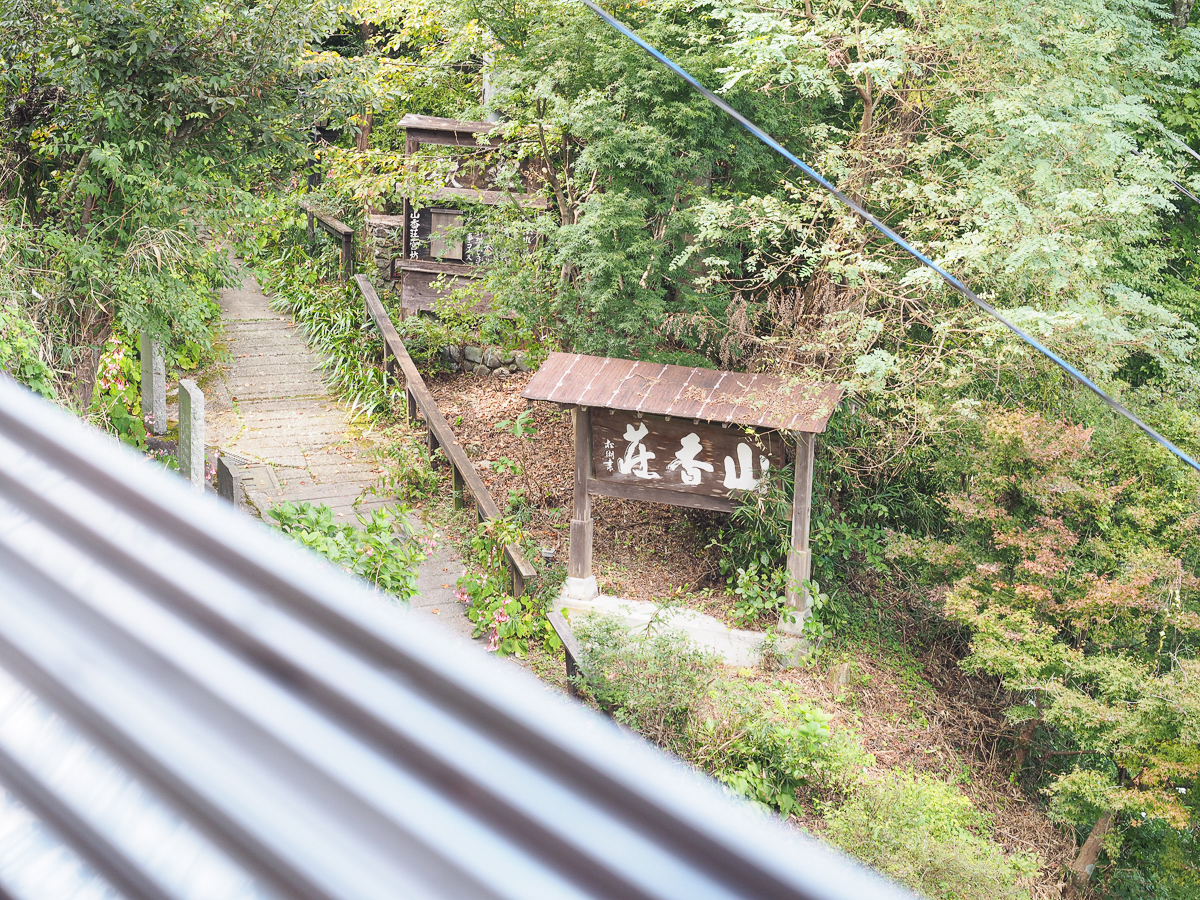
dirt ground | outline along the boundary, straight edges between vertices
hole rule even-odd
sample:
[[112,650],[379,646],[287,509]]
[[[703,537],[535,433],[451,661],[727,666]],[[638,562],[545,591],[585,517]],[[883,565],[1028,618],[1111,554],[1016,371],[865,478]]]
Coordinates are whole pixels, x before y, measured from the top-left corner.
[[[977,805],[995,817],[995,839],[1009,851],[1034,852],[1047,862],[1032,896],[1044,900],[1061,895],[1060,870],[1074,854],[1075,838],[1050,822],[1041,808],[1010,780],[1010,765],[995,736],[1008,733],[993,686],[963,674],[953,649],[935,646],[922,652],[866,643],[840,643],[823,648],[808,666],[779,673],[748,669],[728,669],[728,676],[770,683],[789,682],[834,717],[833,725],[852,728],[878,768],[922,771],[960,785]],[[529,403],[519,396],[530,375],[481,378],[461,375],[430,380],[429,388],[502,510],[514,491],[530,499],[527,530],[538,545],[553,549],[558,560],[566,560],[573,478],[573,432],[570,412],[550,403]],[[642,601],[681,596],[690,606],[728,620],[732,603],[717,569],[718,554],[707,546],[716,514],[607,498],[593,498],[594,564],[603,592]],[[549,684],[565,690],[561,658],[539,649],[524,663]],[[496,425],[514,419],[528,407],[537,430],[533,438],[521,439]],[[819,832],[820,820],[798,823]]]

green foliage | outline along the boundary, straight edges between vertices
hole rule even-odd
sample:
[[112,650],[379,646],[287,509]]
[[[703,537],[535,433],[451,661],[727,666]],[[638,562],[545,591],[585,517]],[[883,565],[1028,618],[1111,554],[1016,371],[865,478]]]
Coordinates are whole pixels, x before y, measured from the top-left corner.
[[369,516],[358,515],[359,526],[337,522],[332,509],[324,505],[287,501],[271,508],[267,514],[277,529],[340,567],[400,601],[407,602],[417,595],[417,567],[426,556],[432,543],[413,529],[405,510],[374,509]]
[[0,303],[0,368],[32,391],[48,399],[56,399],[53,372],[43,360],[41,354],[42,340],[34,324],[22,308]]
[[583,675],[580,686],[597,705],[656,744],[683,755],[690,743],[697,713],[716,674],[715,659],[696,648],[685,636],[673,631],[651,631],[639,636],[631,636],[620,621],[601,617],[585,617],[571,623],[583,653],[579,663]]
[[770,625],[778,621],[781,615],[786,615],[788,621],[794,621],[794,614],[787,613],[786,597],[790,579],[785,568],[769,568],[771,561],[767,554],[762,553],[759,562],[754,562],[745,567],[738,567],[730,578],[735,598],[733,617],[740,627],[749,627],[760,625]]
[[394,428],[385,433],[385,442],[375,453],[375,459],[383,468],[383,473],[371,490],[379,496],[393,496],[407,502],[429,499],[437,494],[442,481],[432,465],[432,456],[422,435],[401,425]]
[[533,413],[531,409],[525,409],[513,419],[497,422],[494,427],[498,430],[510,433],[519,440],[531,439],[537,434],[537,426],[533,422]]
[[475,637],[486,635],[488,639],[487,649],[501,656],[525,657],[531,641],[543,643],[553,651],[562,645],[546,617],[546,597],[527,593],[519,597],[513,597],[510,588],[510,575],[505,556],[505,547],[511,545],[519,547],[525,542],[519,526],[509,519],[496,519],[481,523],[471,541],[474,569],[470,569],[457,581],[456,597],[467,606],[466,613],[469,620],[475,624]]
[[572,623],[582,651],[578,686],[598,707],[653,741],[713,775],[732,792],[760,806],[788,815],[801,811],[802,802],[840,796],[854,784],[867,760],[853,740],[831,734],[829,716],[807,703],[788,686],[774,684],[769,691],[720,676],[716,659],[698,649],[684,634],[655,627],[633,635],[617,620],[589,615]]
[[932,900],[1016,900],[1030,897],[1027,882],[1037,871],[1037,860],[1021,854],[1007,855],[990,837],[991,821],[952,787],[928,777],[897,772],[861,781],[845,803],[826,812],[827,838],[849,853]]
[[[1115,810],[1127,817],[1153,817],[1182,830],[1191,827],[1191,813],[1183,798],[1200,784],[1200,695],[1197,691],[1195,651],[1200,622],[1193,570],[1200,524],[1194,515],[1192,482],[1169,467],[1147,465],[1142,444],[1095,440],[1092,430],[1018,413],[994,413],[981,422],[976,449],[959,460],[972,475],[944,499],[951,528],[945,539],[895,539],[893,553],[923,563],[930,582],[952,585],[943,602],[948,618],[968,629],[971,653],[962,661],[967,670],[998,677],[1011,694],[1010,720],[1039,729],[1046,746],[1048,788],[1055,814],[1086,829],[1105,811]],[[1058,758],[1070,761],[1067,769],[1054,766]]]
[[0,200],[7,201],[2,229],[20,230],[21,255],[12,271],[24,295],[39,298],[29,311],[55,348],[51,366],[80,380],[75,400],[89,405],[93,350],[100,350],[111,326],[131,335],[146,330],[184,350],[186,360],[199,364],[213,358],[212,327],[218,311],[211,294],[230,277],[225,253],[207,245],[207,231],[240,205],[247,170],[292,144],[303,119],[287,103],[295,99],[294,60],[311,37],[329,24],[329,4],[283,0],[267,9],[237,0],[136,0],[124,4],[12,0],[0,8]]
[[[776,810],[786,816],[800,810],[797,793],[809,785],[827,756],[825,746],[830,739],[829,716],[818,710],[802,706],[785,712],[787,725],[756,718],[728,745],[721,765],[716,771],[716,777],[736,794],[767,809]],[[711,739],[717,736],[718,726],[716,718],[707,718],[701,727]]]

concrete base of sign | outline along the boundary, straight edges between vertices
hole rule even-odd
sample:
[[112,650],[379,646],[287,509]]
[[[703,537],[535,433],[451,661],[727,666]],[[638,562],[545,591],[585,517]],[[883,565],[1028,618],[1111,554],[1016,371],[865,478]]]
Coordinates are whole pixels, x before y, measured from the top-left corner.
[[643,633],[653,619],[656,628],[682,632],[699,646],[719,656],[725,664],[735,666],[758,666],[764,663],[764,651],[772,658],[768,661],[774,666],[783,667],[796,664],[805,652],[803,642],[796,638],[780,635],[769,650],[766,645],[766,635],[762,632],[730,628],[714,617],[691,610],[672,609],[664,612],[656,603],[599,595],[580,597],[569,592],[569,582],[596,582],[593,577],[588,579],[568,579],[555,609],[566,610],[568,621],[571,617],[592,614],[613,617],[621,621],[634,633]]
[[595,599],[600,595],[595,575],[584,578],[566,577],[562,590],[562,599],[567,600],[588,602]]

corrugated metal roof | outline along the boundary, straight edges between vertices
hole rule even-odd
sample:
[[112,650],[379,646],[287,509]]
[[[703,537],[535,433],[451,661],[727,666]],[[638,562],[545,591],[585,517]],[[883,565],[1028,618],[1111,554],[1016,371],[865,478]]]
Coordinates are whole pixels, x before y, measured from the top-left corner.
[[0,896],[17,900],[72,898],[308,898],[324,900],[603,898],[882,900],[911,896],[722,793],[720,789],[602,718],[550,692],[532,676],[454,642],[323,561],[212,497],[197,495],[183,482],[0,376]]
[[761,374],[738,373],[577,354],[552,353],[529,382],[522,396],[528,399],[662,415],[785,430],[818,433],[823,432],[843,393],[837,385]]

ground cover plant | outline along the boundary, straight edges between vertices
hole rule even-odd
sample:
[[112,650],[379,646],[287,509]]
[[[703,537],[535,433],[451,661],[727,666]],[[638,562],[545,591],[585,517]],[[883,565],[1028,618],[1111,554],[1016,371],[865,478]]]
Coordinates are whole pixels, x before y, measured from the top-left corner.
[[358,525],[337,521],[329,506],[286,501],[272,507],[267,514],[275,528],[304,546],[323,556],[342,569],[402,602],[410,601],[417,593],[417,567],[431,548],[429,540],[420,532],[413,529],[405,510],[374,509],[369,515],[358,515]]

